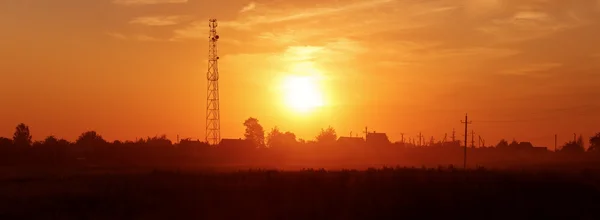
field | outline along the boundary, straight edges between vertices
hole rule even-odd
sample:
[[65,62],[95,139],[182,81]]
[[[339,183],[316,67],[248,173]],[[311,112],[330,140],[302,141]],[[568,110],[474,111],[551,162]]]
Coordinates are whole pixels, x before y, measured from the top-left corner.
[[396,168],[329,171],[321,170],[286,171],[266,170],[250,170],[225,172],[190,170],[150,170],[98,172],[74,172],[50,175],[11,175],[0,179],[0,219],[400,219],[469,218],[492,219],[600,219],[600,172],[593,170],[572,172],[512,171],[477,170],[463,171],[451,168],[424,169]]

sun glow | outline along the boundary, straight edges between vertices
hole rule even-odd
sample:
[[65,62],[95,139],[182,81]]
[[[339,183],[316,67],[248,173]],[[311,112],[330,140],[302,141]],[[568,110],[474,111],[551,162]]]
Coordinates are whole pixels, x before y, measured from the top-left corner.
[[288,76],[284,78],[283,85],[283,89],[285,102],[286,106],[295,111],[305,113],[314,110],[319,107],[323,106],[323,99],[321,91],[315,78],[307,76]]

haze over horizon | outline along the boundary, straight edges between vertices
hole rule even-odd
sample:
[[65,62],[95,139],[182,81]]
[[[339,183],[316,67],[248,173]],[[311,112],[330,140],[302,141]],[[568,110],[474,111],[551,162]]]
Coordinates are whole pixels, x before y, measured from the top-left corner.
[[[95,130],[108,140],[133,140],[137,138],[165,134],[173,140],[178,135],[183,138],[204,139],[205,122],[208,18],[219,19],[220,86],[222,138],[244,137],[243,121],[249,117],[258,118],[267,132],[274,126],[294,132],[299,138],[313,139],[322,128],[333,126],[339,135],[361,134],[365,127],[388,134],[393,141],[400,140],[401,132],[413,138],[421,131],[427,140],[433,135],[438,140],[456,129],[457,139],[462,140],[464,114],[468,112],[474,122],[471,128],[491,145],[501,138],[531,141],[534,145],[554,148],[554,134],[559,134],[559,145],[572,139],[574,132],[587,138],[600,130],[600,92],[597,85],[600,79],[600,0],[427,0],[421,1],[399,0],[330,0],[254,1],[230,0],[216,1],[194,0],[8,0],[0,2],[0,73],[3,77],[0,81],[0,136],[11,137],[16,125],[22,122],[30,125],[35,141],[50,135],[73,140],[84,131]],[[309,77],[323,102],[309,111],[297,111],[287,101],[285,82],[292,76]]]

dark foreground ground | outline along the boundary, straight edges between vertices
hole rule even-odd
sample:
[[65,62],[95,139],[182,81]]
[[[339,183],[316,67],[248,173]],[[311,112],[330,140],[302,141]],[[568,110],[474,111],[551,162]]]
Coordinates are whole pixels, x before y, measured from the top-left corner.
[[128,173],[107,173],[59,175],[32,177],[6,177],[0,180],[0,219],[600,219],[600,172],[588,171],[565,173],[472,170],[467,172],[451,169],[380,169],[363,171],[330,171],[311,170],[292,172],[262,171],[246,171],[222,173],[202,171],[148,171]]

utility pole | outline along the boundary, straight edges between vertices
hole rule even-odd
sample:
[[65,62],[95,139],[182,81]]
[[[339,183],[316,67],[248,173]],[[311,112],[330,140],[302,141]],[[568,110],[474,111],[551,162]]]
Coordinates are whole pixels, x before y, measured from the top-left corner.
[[447,142],[447,136],[448,136],[446,132],[443,140],[442,145],[443,147]]
[[472,139],[471,143],[471,147],[474,148],[475,148],[475,144],[474,140],[475,134],[473,129],[472,132],[471,139]]
[[404,133],[401,133],[401,143],[404,144]]
[[466,114],[465,117],[465,121],[461,121],[461,123],[465,124],[465,138],[464,145],[465,143],[464,150],[464,167],[466,170],[467,166],[467,149],[468,131],[468,125],[473,123],[471,122],[473,121],[468,121],[468,114]]
[[452,142],[456,142],[455,135],[455,129],[453,129],[452,136]]
[[419,146],[422,146],[422,140],[423,136],[421,132],[420,132],[418,136],[419,140],[418,144],[419,142]]
[[479,136],[479,146],[480,148],[485,147],[486,147],[485,142],[485,141],[479,134],[478,138]]

